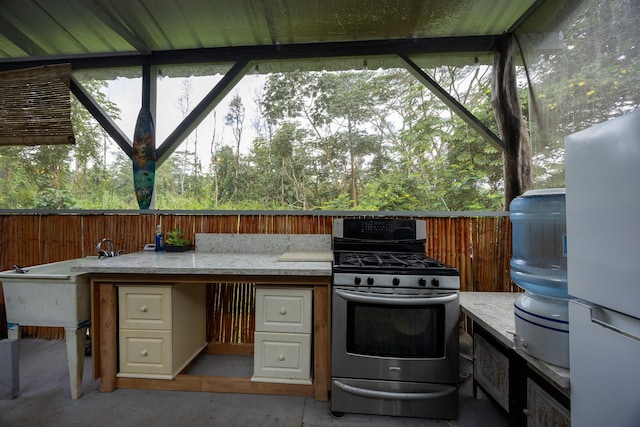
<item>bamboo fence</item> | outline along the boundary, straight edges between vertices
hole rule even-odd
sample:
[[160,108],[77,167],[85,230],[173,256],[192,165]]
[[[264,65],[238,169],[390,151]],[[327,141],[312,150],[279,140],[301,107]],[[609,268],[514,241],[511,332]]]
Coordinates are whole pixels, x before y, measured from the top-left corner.
[[[161,223],[166,232],[178,227],[193,240],[195,233],[280,234],[331,234],[333,218],[361,215],[331,215],[324,213],[281,213],[277,212],[259,213],[236,212],[226,213],[141,213],[81,213],[59,214],[37,213],[16,213],[0,214],[0,271],[11,269],[13,265],[30,266],[88,256],[96,254],[96,244],[104,237],[112,238],[116,248],[128,252],[141,251],[146,243],[154,242],[156,225]],[[410,217],[425,220],[427,225],[426,255],[460,269],[461,291],[518,291],[509,276],[509,265],[512,252],[511,225],[508,214],[496,213],[495,215],[465,216],[428,215]],[[255,294],[253,284],[224,283],[207,285],[207,338],[209,342],[234,343],[253,343]],[[64,335],[62,328],[34,327],[22,327],[22,336],[47,339],[62,339]],[[3,293],[0,286],[0,339],[7,337],[7,328]]]

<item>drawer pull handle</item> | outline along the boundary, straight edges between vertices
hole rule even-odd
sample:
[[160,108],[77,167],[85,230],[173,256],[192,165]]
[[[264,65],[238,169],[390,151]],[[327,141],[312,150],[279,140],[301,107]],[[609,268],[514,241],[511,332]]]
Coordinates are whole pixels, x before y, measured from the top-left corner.
[[141,356],[146,357],[148,354],[147,350],[142,350],[140,353]]
[[146,306],[141,306],[140,309],[141,312],[146,312],[148,311],[148,307]]
[[285,359],[285,358],[284,354],[280,354],[278,358],[279,361],[284,361]]
[[286,313],[286,310],[283,306],[280,310],[280,314],[283,315],[287,314]]

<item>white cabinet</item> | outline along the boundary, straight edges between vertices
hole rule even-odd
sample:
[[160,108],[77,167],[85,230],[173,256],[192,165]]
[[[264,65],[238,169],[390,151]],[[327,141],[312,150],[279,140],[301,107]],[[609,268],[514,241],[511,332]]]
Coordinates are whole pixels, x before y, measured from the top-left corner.
[[182,283],[167,285],[118,285],[119,353],[119,377],[173,379],[206,345],[205,288],[204,284],[191,284]]
[[256,286],[256,325],[254,339],[254,374],[251,381],[311,384],[311,341],[312,319],[312,290],[295,288],[279,288],[268,286]]

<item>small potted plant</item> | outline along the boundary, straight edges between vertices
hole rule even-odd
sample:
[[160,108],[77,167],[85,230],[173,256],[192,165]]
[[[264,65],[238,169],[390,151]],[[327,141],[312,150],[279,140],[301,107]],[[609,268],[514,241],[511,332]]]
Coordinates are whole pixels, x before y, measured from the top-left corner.
[[185,233],[181,231],[177,226],[174,230],[166,233],[165,250],[169,252],[181,252],[189,250],[191,246],[191,243],[189,239],[184,237]]

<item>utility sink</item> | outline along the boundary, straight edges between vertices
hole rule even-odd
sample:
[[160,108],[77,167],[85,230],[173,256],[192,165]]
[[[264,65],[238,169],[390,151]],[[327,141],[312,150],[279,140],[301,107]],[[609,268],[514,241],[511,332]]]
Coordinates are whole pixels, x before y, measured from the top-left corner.
[[31,326],[47,326],[76,327],[83,322],[90,320],[90,291],[88,274],[81,272],[73,272],[69,269],[82,259],[73,259],[64,261],[30,267],[25,267],[26,273],[19,273],[13,270],[0,272],[0,280],[3,284],[5,303],[7,314],[7,322]]
[[24,268],[24,274],[11,269],[0,273],[0,280],[3,286],[9,339],[20,339],[20,326],[33,326],[64,327],[70,378],[72,400],[78,398],[82,392],[82,382],[87,328],[90,324],[90,309],[91,305],[90,282],[88,273],[70,271],[72,267],[82,260],[81,258]]

